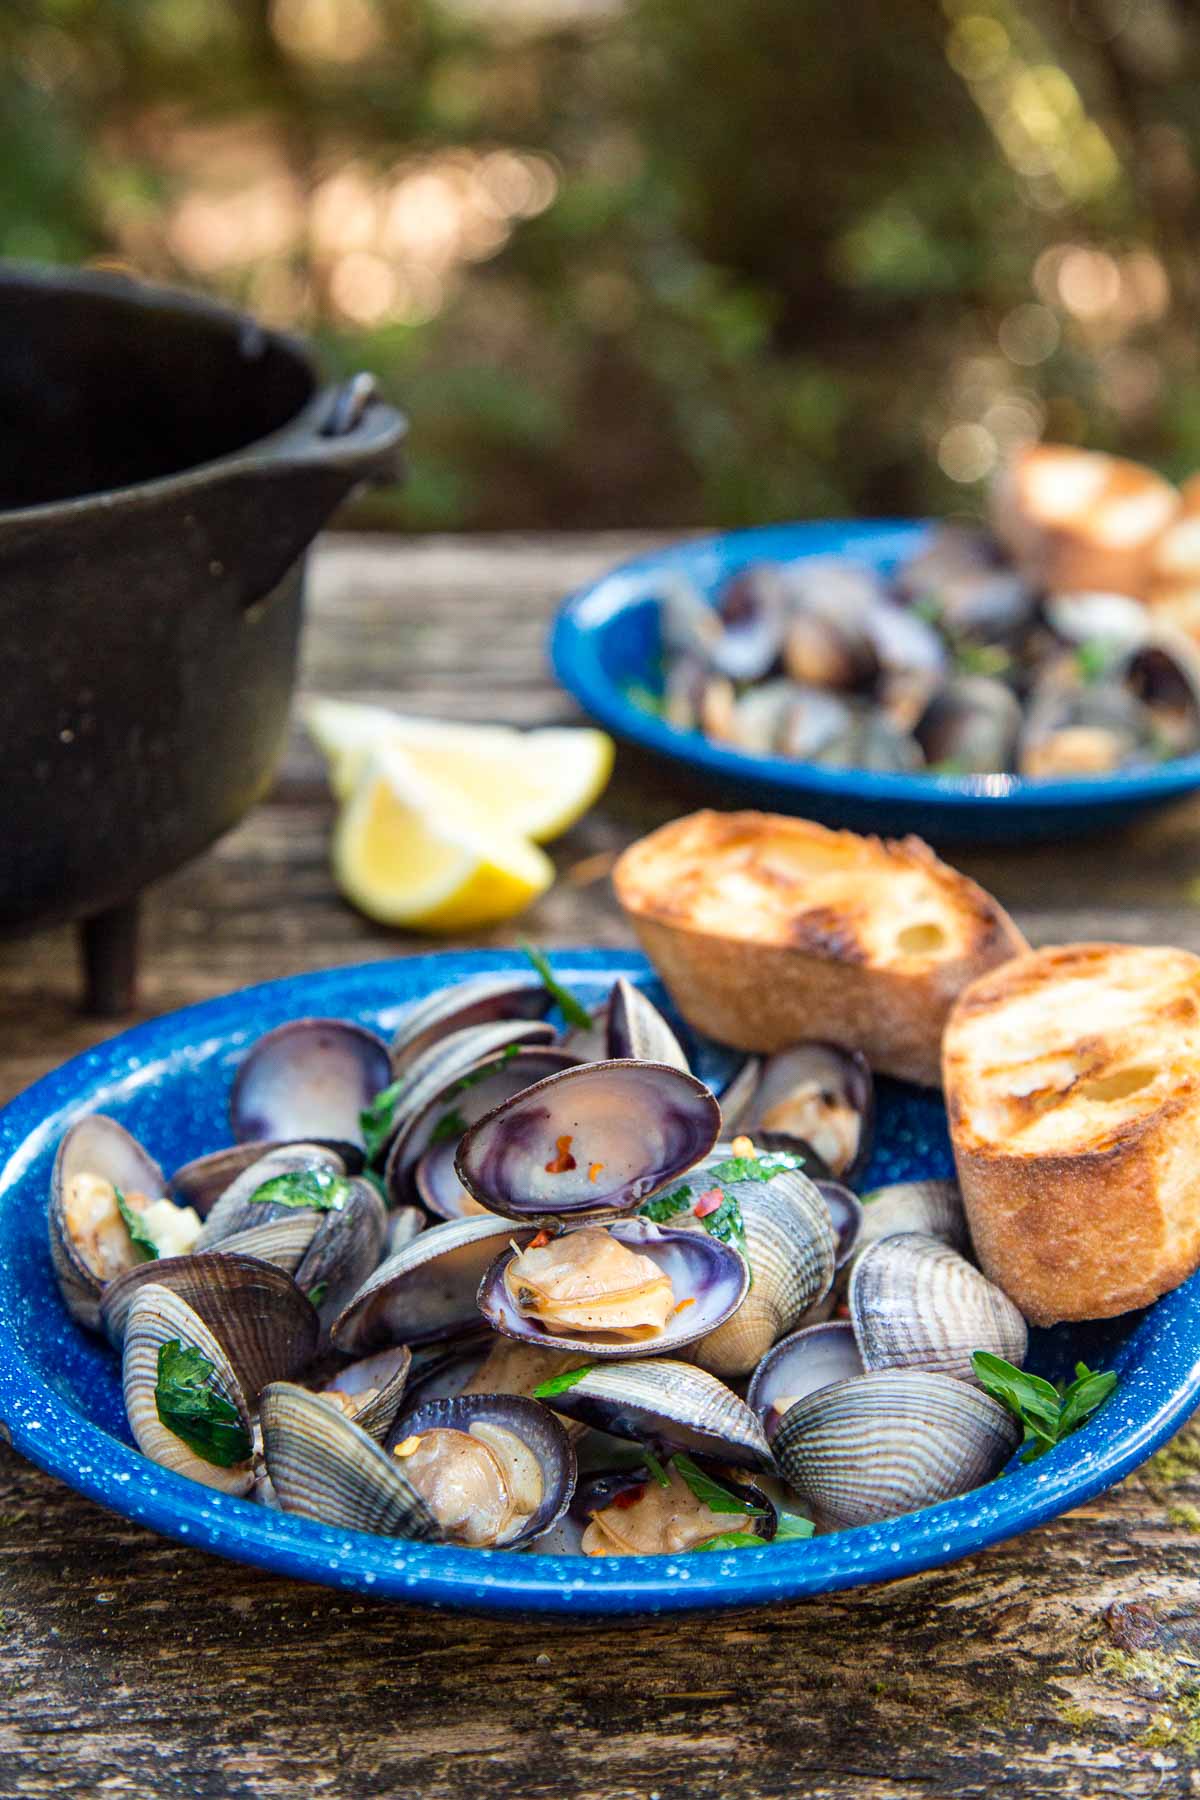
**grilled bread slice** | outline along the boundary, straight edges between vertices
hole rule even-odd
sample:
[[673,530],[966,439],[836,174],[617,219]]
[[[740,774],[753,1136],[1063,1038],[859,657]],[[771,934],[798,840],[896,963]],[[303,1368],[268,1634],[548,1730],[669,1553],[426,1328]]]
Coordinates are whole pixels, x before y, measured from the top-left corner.
[[924,1084],[939,1082],[941,1030],[956,995],[977,975],[1028,948],[1013,922],[982,889],[944,864],[919,839],[885,842],[775,814],[702,812],[675,821],[629,847],[613,872],[617,896],[683,1016],[698,1030],[740,1049],[770,1052],[813,1037],[863,1051],[875,1069]]
[[1086,944],[1040,950],[979,978],[961,995],[949,1020],[944,1039],[944,1083],[956,1162],[975,1248],[984,1270],[1035,1324],[1113,1316],[1148,1303],[1179,1283],[1200,1264],[1200,958],[1178,949]]
[[992,490],[990,512],[993,531],[1031,582],[1052,592],[1093,591],[1117,592],[1143,598],[1152,584],[1154,551],[1161,534],[1173,521],[1181,504],[1178,490],[1148,467],[1099,453],[1061,445],[1032,445],[1016,453],[1003,468]]

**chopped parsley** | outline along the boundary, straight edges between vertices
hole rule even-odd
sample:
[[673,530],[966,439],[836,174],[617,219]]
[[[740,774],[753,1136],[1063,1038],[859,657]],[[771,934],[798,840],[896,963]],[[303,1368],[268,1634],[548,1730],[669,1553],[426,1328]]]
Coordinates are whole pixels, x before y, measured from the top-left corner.
[[750,1531],[733,1531],[713,1537],[691,1547],[691,1553],[728,1551],[749,1548],[765,1547],[767,1540]]
[[438,1120],[430,1135],[429,1144],[435,1146],[457,1140],[462,1137],[468,1127],[459,1109],[451,1109]]
[[328,1167],[316,1167],[282,1174],[265,1182],[249,1196],[250,1203],[281,1205],[293,1209],[311,1209],[319,1211],[341,1210],[352,1193],[351,1182]]
[[392,1136],[397,1102],[407,1083],[407,1077],[403,1076],[377,1094],[367,1107],[359,1113],[359,1121],[368,1160],[375,1160],[386,1146]]
[[578,999],[556,978],[545,954],[527,942],[523,941],[518,946],[534,968],[547,992],[558,1007],[566,1023],[581,1030],[590,1030],[593,1023],[591,1016]]
[[253,1445],[237,1410],[213,1382],[215,1367],[198,1349],[186,1347],[177,1338],[161,1344],[157,1357],[156,1409],[161,1423],[204,1460],[219,1467],[230,1467],[249,1460]]
[[662,1464],[651,1450],[646,1446],[642,1446],[644,1464],[657,1484],[666,1490],[670,1485],[670,1480]]
[[689,1488],[696,1499],[715,1513],[735,1513],[741,1515],[762,1516],[766,1510],[751,1501],[737,1497],[701,1470],[691,1458],[682,1452],[677,1452],[671,1459],[672,1465]]
[[145,1261],[159,1258],[159,1252],[156,1242],[148,1232],[140,1216],[129,1204],[120,1189],[113,1187],[119,1213],[135,1250],[140,1253],[140,1260]]
[[317,1283],[307,1291],[307,1299],[314,1308],[319,1308],[325,1299],[329,1285],[327,1281]]
[[533,1397],[539,1399],[549,1399],[570,1389],[591,1373],[594,1365],[585,1365],[580,1368],[560,1373],[535,1387],[533,1391]]
[[[698,1222],[713,1236],[745,1256],[746,1242],[743,1215],[736,1197],[722,1191],[721,1204],[711,1211],[699,1217]],[[708,1186],[702,1189],[686,1183],[670,1192],[653,1197],[639,1208],[639,1215],[656,1224],[667,1224],[692,1210],[701,1192],[709,1192]],[[723,1163],[717,1170],[703,1172],[702,1179],[716,1187],[720,1169],[732,1165]],[[767,1175],[755,1178],[768,1179]],[[738,1161],[751,1159],[732,1159]]]
[[777,1528],[772,1542],[798,1541],[810,1539],[815,1533],[814,1521],[803,1516],[780,1509],[777,1516]]
[[781,1151],[768,1151],[754,1157],[733,1156],[704,1171],[714,1185],[733,1184],[746,1181],[765,1182],[782,1172],[796,1170],[803,1172],[805,1165],[804,1158]]

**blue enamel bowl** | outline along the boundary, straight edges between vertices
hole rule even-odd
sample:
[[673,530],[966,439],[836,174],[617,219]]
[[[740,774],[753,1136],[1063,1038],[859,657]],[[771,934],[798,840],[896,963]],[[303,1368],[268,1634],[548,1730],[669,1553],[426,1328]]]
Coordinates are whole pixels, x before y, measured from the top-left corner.
[[[410,1001],[481,970],[525,966],[513,952],[482,951],[433,955],[306,975],[245,990],[139,1026],[72,1060],[22,1094],[0,1116],[0,1420],[20,1453],[83,1493],[128,1518],[202,1550],[302,1579],[425,1605],[493,1613],[534,1612],[605,1617],[756,1605],[905,1576],[979,1551],[1086,1501],[1134,1469],[1182,1424],[1200,1400],[1200,1278],[1195,1278],[1146,1312],[1103,1324],[1033,1334],[1032,1366],[1056,1378],[1080,1357],[1121,1374],[1115,1394],[1080,1432],[1037,1462],[960,1498],[881,1525],[772,1548],[654,1558],[575,1559],[430,1546],[332,1529],[205,1489],[150,1463],[134,1448],[124,1420],[117,1358],[69,1319],[54,1284],[46,1241],[46,1202],[54,1148],[68,1124],[86,1110],[103,1110],[121,1120],[167,1168],[229,1140],[225,1111],[232,1074],[247,1045],[271,1026],[305,1014],[345,1016],[389,1031]],[[946,1175],[952,1166],[943,1108],[931,1092],[884,1083],[869,1185],[917,1175]],[[600,998],[618,973],[631,975],[663,1000],[644,959],[632,952],[558,951],[555,970],[587,1002]],[[698,1070],[719,1089],[737,1060],[714,1046],[691,1045]]]
[[922,521],[814,522],[771,526],[676,544],[623,565],[564,602],[552,629],[549,651],[557,678],[589,714],[619,737],[664,757],[688,776],[699,800],[722,807],[746,804],[810,817],[826,824],[891,836],[914,832],[935,843],[1015,843],[1054,840],[1111,830],[1200,788],[1200,754],[1109,776],[1071,780],[1027,780],[1014,775],[932,775],[830,769],[773,756],[756,757],[671,726],[630,698],[630,687],[657,688],[660,651],[658,603],[665,571],[681,571],[714,597],[730,576],[749,563],[843,554],[887,573],[919,548],[932,527]]

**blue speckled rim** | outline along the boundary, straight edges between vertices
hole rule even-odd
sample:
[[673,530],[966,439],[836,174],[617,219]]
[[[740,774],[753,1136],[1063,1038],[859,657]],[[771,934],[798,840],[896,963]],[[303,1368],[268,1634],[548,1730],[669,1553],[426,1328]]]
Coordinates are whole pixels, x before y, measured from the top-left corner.
[[[524,966],[514,952],[484,951],[441,954],[298,976],[216,999],[140,1026],[75,1059],[34,1085],[0,1114],[0,1413],[16,1447],[34,1463],[121,1515],[196,1547],[284,1575],[426,1605],[488,1612],[612,1616],[754,1605],[896,1578],[953,1561],[1039,1524],[1091,1498],[1133,1470],[1181,1425],[1200,1399],[1200,1278],[1194,1278],[1138,1320],[1114,1359],[1123,1379],[1115,1396],[1081,1434],[1037,1463],[961,1498],[887,1524],[773,1549],[698,1556],[580,1560],[456,1550],[341,1532],[206,1490],[159,1468],[88,1420],[38,1373],[20,1339],[30,1325],[16,1280],[18,1238],[27,1239],[30,1207],[43,1217],[45,1162],[70,1119],[96,1107],[151,1106],[183,1112],[204,1069],[225,1079],[245,1044],[271,1025],[302,1014],[335,1014],[390,1025],[410,1000],[479,970]],[[645,979],[649,967],[638,954],[564,949],[553,958],[563,980],[592,983],[624,973]],[[64,1313],[52,1322],[55,1333],[72,1332]]]
[[601,653],[604,634],[623,610],[658,596],[654,580],[666,569],[680,570],[709,593],[747,563],[841,554],[857,556],[887,570],[915,551],[931,528],[928,521],[872,520],[772,525],[679,543],[624,563],[565,601],[551,629],[550,655],[557,678],[590,715],[623,738],[713,778],[715,793],[723,780],[773,793],[858,799],[881,807],[912,805],[928,810],[930,832],[937,834],[939,813],[973,802],[982,813],[1017,808],[1047,814],[1161,801],[1200,787],[1200,754],[1148,768],[1081,780],[1027,780],[1014,775],[924,775],[833,769],[772,756],[755,757],[673,728],[636,705],[610,676]]

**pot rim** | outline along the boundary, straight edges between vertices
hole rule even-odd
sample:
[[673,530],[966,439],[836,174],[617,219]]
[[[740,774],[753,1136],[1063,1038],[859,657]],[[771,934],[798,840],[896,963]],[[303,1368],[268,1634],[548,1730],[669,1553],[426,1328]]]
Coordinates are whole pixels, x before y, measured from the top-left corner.
[[[309,441],[317,435],[329,402],[329,391],[322,387],[315,356],[309,345],[299,336],[261,323],[252,315],[225,302],[169,285],[145,280],[138,274],[0,259],[0,295],[15,290],[89,295],[136,309],[169,310],[183,320],[202,320],[235,335],[251,333],[280,351],[298,365],[309,385],[308,400],[279,427],[222,455],[147,480],[93,490],[85,494],[0,511],[0,533],[27,523],[38,525],[72,517],[89,508],[139,504],[209,485],[215,476],[263,460],[263,452]],[[324,460],[340,462],[337,439],[323,438]]]

